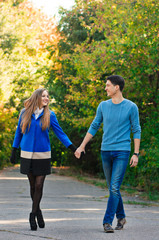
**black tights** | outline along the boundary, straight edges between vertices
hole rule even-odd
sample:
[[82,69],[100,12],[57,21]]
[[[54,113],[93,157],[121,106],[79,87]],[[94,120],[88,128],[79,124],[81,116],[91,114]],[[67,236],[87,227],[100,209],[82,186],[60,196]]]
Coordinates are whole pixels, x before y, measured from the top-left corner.
[[46,176],[35,176],[31,173],[30,173],[27,175],[29,180],[30,186],[30,193],[32,201],[32,213],[36,213],[39,209],[40,211],[40,202],[42,198],[44,182]]

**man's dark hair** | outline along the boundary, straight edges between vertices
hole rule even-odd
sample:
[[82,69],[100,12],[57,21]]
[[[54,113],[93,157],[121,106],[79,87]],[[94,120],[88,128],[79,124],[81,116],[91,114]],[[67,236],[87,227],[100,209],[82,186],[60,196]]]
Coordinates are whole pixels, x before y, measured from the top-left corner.
[[121,93],[124,87],[125,83],[125,82],[124,78],[118,75],[113,75],[109,76],[105,79],[111,81],[112,84],[115,85],[119,85],[119,86]]

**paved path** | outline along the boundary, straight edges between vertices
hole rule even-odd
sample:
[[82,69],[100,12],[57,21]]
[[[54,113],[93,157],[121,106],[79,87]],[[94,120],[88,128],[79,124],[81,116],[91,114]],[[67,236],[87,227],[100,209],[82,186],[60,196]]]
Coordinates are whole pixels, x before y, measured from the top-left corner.
[[[43,239],[64,240],[128,240],[159,240],[159,207],[152,207],[133,205],[125,205],[125,209],[127,214],[127,223],[123,231],[116,231],[110,234],[104,233],[102,225],[103,213],[104,215],[106,204],[106,191],[91,185],[79,182],[69,177],[58,176],[53,174],[48,176],[45,181],[44,194],[41,205],[46,223],[45,229],[39,229],[36,231],[31,231],[29,227],[28,218],[31,207],[31,201],[29,195],[29,187],[27,178],[19,173],[19,169],[15,168],[10,168],[0,172],[0,240],[39,240]],[[116,220],[114,220],[114,227],[116,224]]]

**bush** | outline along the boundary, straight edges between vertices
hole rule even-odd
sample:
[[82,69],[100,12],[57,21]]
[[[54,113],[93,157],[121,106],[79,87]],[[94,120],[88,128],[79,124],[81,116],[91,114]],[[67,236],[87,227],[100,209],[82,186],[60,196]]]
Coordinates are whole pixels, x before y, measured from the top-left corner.
[[0,169],[1,169],[9,164],[9,159],[11,154],[11,150],[14,136],[16,128],[17,120],[17,115],[18,115],[14,108],[8,109],[3,107],[5,106],[1,105],[0,108]]

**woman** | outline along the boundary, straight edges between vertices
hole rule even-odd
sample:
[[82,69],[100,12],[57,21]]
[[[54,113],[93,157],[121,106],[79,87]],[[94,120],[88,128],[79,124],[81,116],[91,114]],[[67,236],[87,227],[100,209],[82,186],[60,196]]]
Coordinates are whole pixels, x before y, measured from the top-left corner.
[[24,108],[21,112],[13,144],[12,154],[10,159],[11,163],[15,163],[16,151],[20,144],[21,149],[21,153],[20,172],[27,175],[30,185],[30,191],[32,202],[32,211],[30,214],[29,219],[31,230],[37,230],[37,223],[40,228],[44,228],[45,224],[42,213],[40,209],[40,202],[42,197],[44,182],[46,175],[51,174],[51,149],[49,137],[49,130],[51,126],[56,135],[63,144],[68,148],[75,152],[76,148],[72,143],[59,125],[54,112],[49,109],[49,95],[47,90],[43,88],[38,88],[24,103]]

